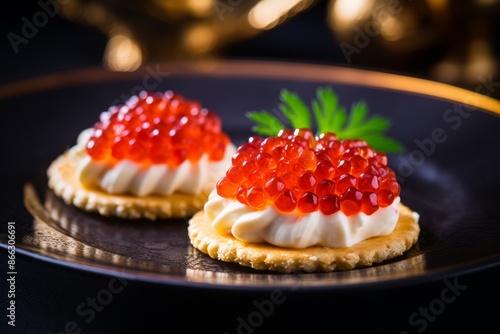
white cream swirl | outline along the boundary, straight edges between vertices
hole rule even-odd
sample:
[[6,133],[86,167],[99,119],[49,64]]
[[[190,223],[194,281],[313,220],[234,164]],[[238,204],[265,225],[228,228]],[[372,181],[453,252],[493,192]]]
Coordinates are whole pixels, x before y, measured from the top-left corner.
[[340,211],[331,215],[325,215],[318,211],[309,214],[301,215],[295,213],[281,214],[272,207],[268,207],[262,210],[255,210],[235,200],[226,199],[219,196],[214,189],[210,194],[209,198],[204,207],[206,217],[212,221],[212,227],[222,233],[230,233],[237,239],[247,242],[262,243],[266,242],[280,247],[295,248],[299,249],[314,246],[320,246],[336,248],[341,247],[349,247],[370,237],[388,235],[394,230],[399,216],[398,205],[401,199],[397,197],[389,207],[381,208],[370,216],[363,213],[351,216],[347,216]]
[[124,160],[112,166],[103,162],[95,162],[85,153],[85,146],[92,130],[86,129],[78,137],[77,144],[70,149],[70,156],[77,162],[76,173],[77,180],[85,186],[96,186],[111,194],[123,194],[128,193],[138,196],[145,196],[153,194],[167,196],[177,192],[189,194],[197,194],[205,190],[214,188],[216,181],[225,173],[237,148],[232,143],[228,144],[223,159],[219,161],[208,161],[208,155],[204,154],[196,164],[186,160],[175,169],[164,164],[154,164],[146,168],[129,160]]

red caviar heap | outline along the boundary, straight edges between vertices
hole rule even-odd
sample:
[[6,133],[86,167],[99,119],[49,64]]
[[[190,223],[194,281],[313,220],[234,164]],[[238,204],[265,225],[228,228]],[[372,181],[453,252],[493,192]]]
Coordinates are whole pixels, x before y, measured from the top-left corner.
[[215,113],[204,108],[197,102],[184,99],[181,95],[170,91],[163,93],[155,93],[143,91],[139,95],[131,97],[124,105],[114,106],[101,114],[100,119],[93,127],[92,134],[86,146],[86,151],[93,160],[100,161],[114,162],[127,159],[143,165],[164,164],[175,167],[187,160],[194,162],[198,161],[204,154],[208,154],[209,160],[218,161],[222,159],[227,145],[230,141],[229,137],[221,130],[221,120]]
[[240,146],[232,158],[232,165],[216,185],[217,193],[222,197],[236,200],[255,209],[259,210],[271,205],[277,210],[285,213],[295,211],[305,214],[319,210],[327,216],[339,211],[349,216],[362,212],[369,216],[380,208],[390,206],[400,193],[400,186],[396,179],[395,173],[387,164],[387,154],[377,152],[364,141],[347,139],[340,142],[334,133],[324,133],[316,137],[310,129],[298,129],[293,131],[287,129],[281,131],[277,136],[264,138],[257,136],[250,137],[248,141]]

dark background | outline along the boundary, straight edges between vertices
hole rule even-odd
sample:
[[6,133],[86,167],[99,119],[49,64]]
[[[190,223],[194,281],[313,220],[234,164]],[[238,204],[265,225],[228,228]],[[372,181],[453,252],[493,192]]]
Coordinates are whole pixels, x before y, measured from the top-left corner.
[[[451,54],[455,55],[458,63],[467,59],[463,46],[467,43],[467,19],[494,22],[498,19],[497,11],[457,13],[453,28],[453,39],[445,38],[415,52],[402,54],[399,58],[393,53],[378,53],[375,41],[360,57],[355,56],[348,64],[339,46],[340,41],[327,27],[325,20],[326,1],[319,1],[316,5],[274,29],[225,48],[221,56],[225,58],[294,61],[364,68],[438,80],[473,90],[477,82],[458,76],[448,80],[436,74],[435,65]],[[190,291],[180,288],[170,288],[137,282],[132,282],[123,292],[114,296],[118,300],[98,314],[95,321],[81,328],[83,333],[147,332],[158,326],[163,332],[171,333],[236,332],[239,324],[236,320],[230,324],[221,322],[218,318],[235,319],[241,314],[247,315],[254,311],[253,302],[268,299],[268,293],[244,293],[236,295],[227,291]],[[398,333],[408,327],[407,316],[429,306],[440,296],[447,282],[439,281],[414,286],[402,292],[396,289],[363,292],[353,295],[340,293],[333,295],[318,293],[304,296],[299,293],[288,296],[290,301],[278,308],[254,333],[290,333],[309,328],[311,333],[331,333],[348,332],[351,327],[368,332],[375,328],[386,328],[379,332]],[[22,17],[32,17],[40,8],[36,1],[13,1],[0,12],[0,88],[13,82],[52,73],[103,65],[103,55],[108,37],[94,28],[55,16],[32,38],[15,53],[7,37],[8,32],[19,33],[23,24]],[[24,275],[18,282],[18,300],[22,301],[18,310],[17,327],[19,333],[60,333],[75,314],[73,307],[107,286],[110,278],[90,273],[84,273],[18,256],[18,271]],[[438,318],[430,317],[426,327],[407,328],[411,332],[438,333],[455,331],[470,326],[480,333],[497,326],[500,271],[495,267],[449,279],[466,287],[454,302],[447,305]],[[493,55],[493,63],[499,66],[500,32],[499,24],[488,24],[486,37]],[[498,82],[498,70],[492,70],[483,74]],[[303,314],[294,314],[295,306],[308,303]],[[2,330],[7,328],[2,312]],[[210,317],[203,321],[205,313]],[[240,332],[252,332],[241,328]],[[497,89],[493,96],[499,96]]]
[[[472,89],[480,82],[479,77],[490,78],[494,81],[499,79],[500,39],[500,5],[496,0],[464,1],[449,2],[449,7],[444,14],[439,12],[433,17],[427,1],[394,0],[401,8],[412,7],[416,15],[422,16],[412,24],[415,33],[399,44],[395,43],[391,46],[384,45],[380,36],[369,37],[367,45],[347,57],[341,46],[342,42],[356,46],[356,31],[367,31],[367,21],[360,21],[357,26],[348,27],[354,34],[345,36],[330,28],[327,20],[329,0],[320,0],[313,3],[309,8],[272,29],[264,31],[255,36],[235,41],[221,48],[215,57],[235,59],[253,59],[307,62],[370,69],[430,79]],[[31,22],[41,7],[37,1],[22,0],[13,2],[0,13],[1,23],[0,84],[45,74],[93,66],[103,66],[103,56],[108,39],[104,32],[82,20],[72,21],[57,14],[49,19],[26,43],[19,44],[17,54],[7,36],[10,32],[21,36],[25,18]],[[490,66],[468,76],[464,74],[474,61],[475,53],[487,55]],[[156,54],[145,60],[152,62],[164,59]],[[472,3],[492,3],[488,6],[473,6]],[[40,1],[53,4],[52,0]],[[168,34],[168,26],[163,27]],[[478,45],[478,41],[486,45]]]

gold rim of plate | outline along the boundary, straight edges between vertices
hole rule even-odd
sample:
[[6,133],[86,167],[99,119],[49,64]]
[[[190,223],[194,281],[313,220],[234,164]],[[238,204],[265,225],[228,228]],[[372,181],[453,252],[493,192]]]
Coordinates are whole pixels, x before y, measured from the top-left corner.
[[201,76],[230,77],[293,80],[311,81],[337,84],[344,84],[365,87],[371,87],[395,91],[412,93],[456,102],[470,106],[470,109],[479,109],[500,116],[500,101],[490,96],[487,91],[483,94],[484,89],[478,92],[431,80],[397,74],[338,66],[309,63],[302,63],[254,60],[178,60],[174,61],[145,64],[133,72],[119,72],[107,71],[99,67],[92,67],[59,73],[53,73],[38,77],[19,80],[0,86],[0,100],[16,96],[47,90],[77,85],[140,79],[153,74],[156,78],[182,76]]

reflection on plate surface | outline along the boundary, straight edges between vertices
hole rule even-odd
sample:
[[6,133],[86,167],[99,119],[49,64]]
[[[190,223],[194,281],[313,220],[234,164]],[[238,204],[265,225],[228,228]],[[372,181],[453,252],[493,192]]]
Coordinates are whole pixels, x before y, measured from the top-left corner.
[[419,254],[418,244],[406,254],[396,259],[372,267],[341,272],[309,274],[301,273],[285,274],[257,271],[234,264],[215,261],[191,246],[187,237],[187,222],[181,219],[169,221],[126,221],[89,214],[66,204],[50,190],[46,191],[46,201],[42,204],[33,186],[28,184],[25,188],[25,202],[35,218],[33,226],[37,238],[25,237],[23,243],[58,253],[60,257],[88,266],[94,263],[100,266],[106,266],[119,273],[133,272],[139,270],[156,279],[173,274],[182,277],[187,281],[220,285],[254,285],[271,284],[298,288],[302,285],[311,286],[329,284],[352,284],[382,280],[386,277],[414,275],[421,274],[425,268],[425,254]]

